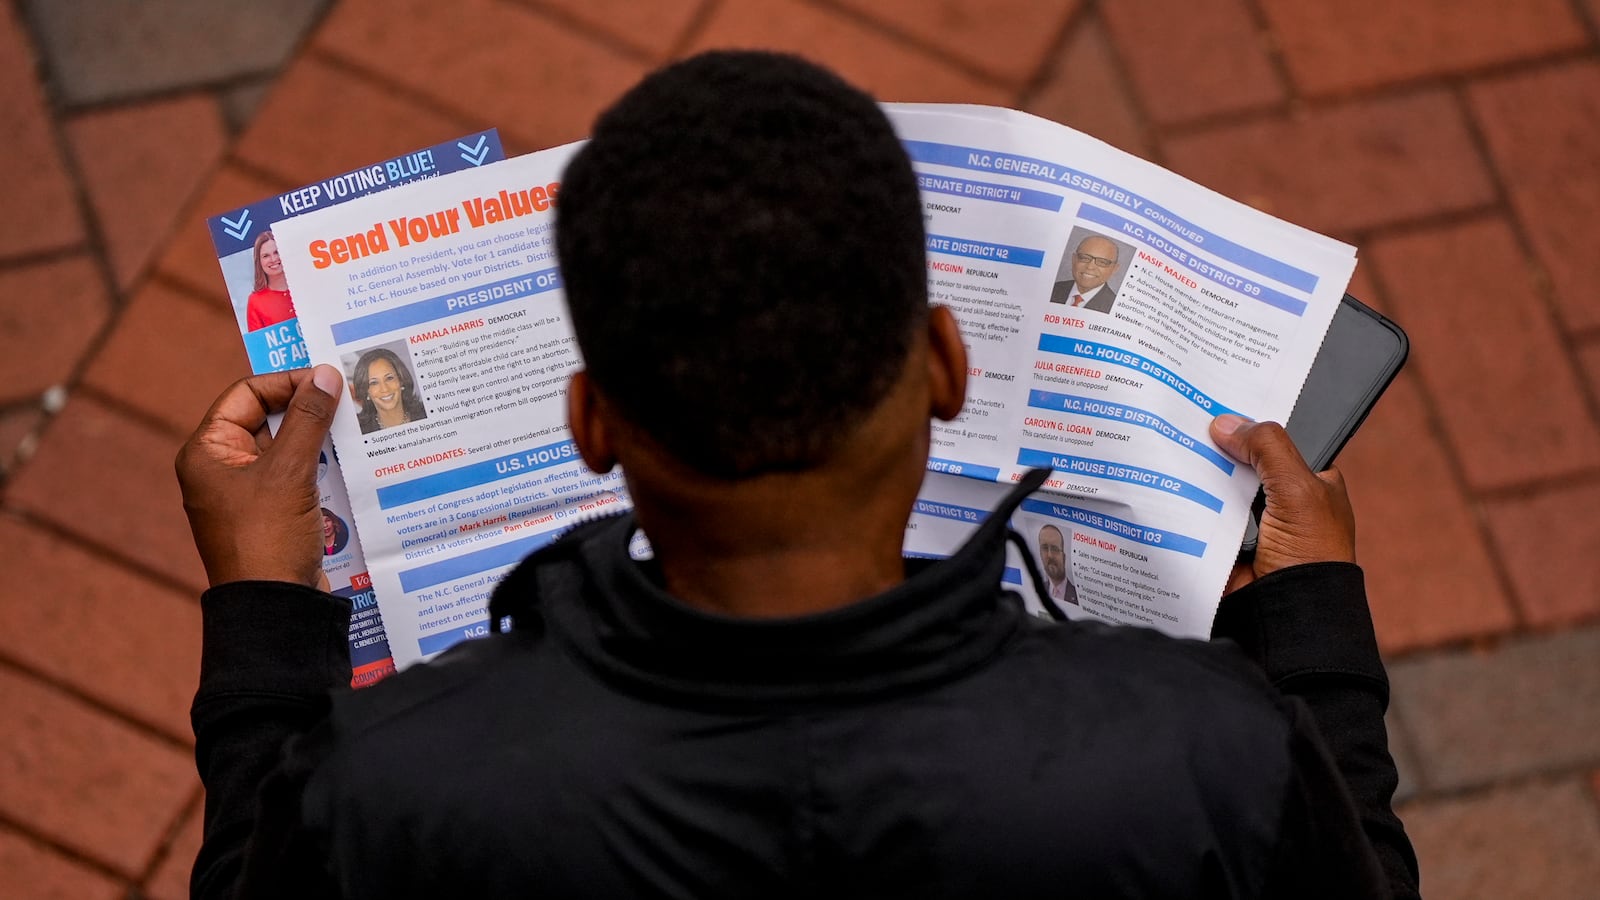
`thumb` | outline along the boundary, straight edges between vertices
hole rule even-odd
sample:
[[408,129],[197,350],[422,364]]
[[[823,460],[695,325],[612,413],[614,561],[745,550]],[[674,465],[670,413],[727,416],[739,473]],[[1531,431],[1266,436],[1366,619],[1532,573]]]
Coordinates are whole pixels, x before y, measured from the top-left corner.
[[1255,469],[1267,489],[1270,501],[1274,487],[1300,484],[1314,478],[1298,449],[1282,426],[1273,422],[1255,422],[1232,414],[1217,417],[1210,425],[1211,436],[1218,446],[1235,459],[1245,463]]
[[297,386],[290,400],[277,433],[266,454],[274,457],[277,464],[314,471],[319,451],[326,438],[336,411],[343,378],[338,370],[328,365],[318,365]]

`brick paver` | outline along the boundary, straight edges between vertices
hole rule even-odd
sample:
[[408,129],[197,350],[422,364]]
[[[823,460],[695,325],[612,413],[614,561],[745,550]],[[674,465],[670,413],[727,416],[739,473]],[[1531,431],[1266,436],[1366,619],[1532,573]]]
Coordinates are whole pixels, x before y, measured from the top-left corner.
[[756,3],[720,3],[691,48],[691,52],[720,47],[773,49],[799,53],[828,66],[885,101],[927,101],[1008,104],[1010,92],[943,65],[938,56],[906,45],[851,18],[793,0],[762,0]]
[[1600,0],[1418,0],[1409,4],[1366,0],[503,0],[296,0],[247,8],[201,0],[25,0],[0,6],[0,163],[12,174],[0,236],[0,562],[14,576],[0,592],[0,632],[24,637],[0,647],[0,895],[181,898],[200,837],[198,795],[182,714],[193,680],[199,571],[171,475],[171,452],[218,389],[245,366],[203,217],[381,158],[494,124],[514,154],[583,136],[600,108],[666,57],[722,45],[768,47],[806,53],[887,99],[1015,104],[1176,168],[1227,194],[1359,245],[1363,261],[1350,290],[1411,330],[1415,359],[1344,454],[1379,639],[1394,668],[1393,744],[1428,897],[1592,897],[1600,838],[1600,603],[1599,522],[1600,255]]
[[211,175],[225,148],[226,136],[219,106],[209,94],[192,95],[85,114],[68,122],[67,135],[117,281],[123,287],[130,285],[160,246],[166,242],[179,212]]
[[8,726],[0,731],[0,815],[25,822],[46,837],[131,877],[139,875],[198,784],[190,754],[109,718],[61,692],[0,667],[0,707],[7,710]]
[[[200,621],[198,607],[191,596],[153,583],[64,540],[7,517],[0,517],[0,565],[16,583],[30,586],[24,601],[0,604],[0,633],[28,636],[0,648],[0,655],[75,689],[131,717],[154,726],[180,741],[191,740],[188,711],[196,683]],[[163,653],[151,653],[152,647],[167,647]]]
[[1547,488],[1528,495],[1494,501],[1487,505],[1487,518],[1494,540],[1505,563],[1522,613],[1529,623],[1543,627],[1575,623],[1600,617],[1600,555],[1595,552],[1600,542],[1600,481]]
[[72,105],[141,96],[185,86],[218,82],[274,69],[330,0],[278,0],[269,4],[220,4],[205,0],[27,0],[25,5],[43,43],[54,62],[51,72],[63,99]]
[[1430,790],[1483,786],[1501,778],[1575,768],[1600,758],[1600,628],[1589,627],[1569,632],[1515,639],[1489,651],[1458,651],[1404,661],[1390,667],[1393,707],[1404,722],[1418,756],[1419,780]]
[[0,870],[6,883],[13,889],[21,888],[28,900],[118,900],[126,895],[122,886],[112,879],[10,830],[0,829]]
[[1323,108],[1290,117],[1276,117],[1207,130],[1168,141],[1164,145],[1171,168],[1207,186],[1299,224],[1340,237],[1381,225],[1480,207],[1494,201],[1494,188],[1453,94],[1433,89],[1362,102]]
[[6,209],[28,211],[28,216],[0,215],[0,258],[53,249],[81,242],[84,232],[72,184],[60,156],[40,85],[34,76],[34,55],[9,3],[0,9],[0,133],[6,137],[0,144],[0,167],[18,177],[9,178],[6,190]]
[[1243,0],[1148,0],[1138,3],[1107,3],[1100,6],[1145,108],[1156,122],[1171,124],[1276,105],[1287,96],[1269,55],[1269,36],[1259,30]]
[[703,5],[702,0],[652,0],[648,3],[640,3],[635,0],[527,0],[528,5],[568,16],[585,26],[613,36],[630,46],[656,59],[663,59],[681,39]]
[[1141,123],[1133,95],[1118,73],[1119,65],[1099,17],[1086,16],[1046,71],[1045,81],[1026,101],[1023,108],[1027,111],[1084,131],[1125,151],[1148,158],[1152,155],[1150,141]]
[[1509,898],[1589,898],[1600,881],[1600,823],[1582,782],[1574,780],[1551,784],[1538,783],[1502,789],[1459,799],[1415,803],[1401,811],[1419,856],[1423,894],[1431,900],[1505,900]]
[[1495,0],[1305,0],[1259,0],[1278,36],[1287,66],[1298,85],[1309,94],[1345,91],[1411,78],[1522,60],[1587,46],[1589,38],[1568,0],[1523,0],[1512,6]]
[[[219,393],[232,381],[250,374],[235,317],[211,304],[184,295],[160,283],[149,283],[132,299],[113,334],[94,358],[84,382],[106,398],[142,412],[167,424],[176,434],[188,435]],[[182,354],[153,352],[173,332],[189,336],[189,348]],[[152,384],[162,385],[162,390],[150,390]]]
[[[963,0],[825,0],[829,5],[851,10],[871,20],[879,21],[934,49],[946,58],[961,61],[1016,88],[1030,80],[1038,71],[1064,25],[1082,5],[1082,0],[993,0],[982,5]],[[759,9],[760,4],[747,4]]]
[[91,257],[83,254],[0,271],[0,403],[29,398],[65,381],[108,318],[110,310],[102,280]]
[[1600,63],[1590,60],[1477,84],[1469,92],[1473,114],[1485,135],[1495,166],[1544,269],[1550,273],[1563,320],[1571,328],[1600,327],[1600,303],[1595,302],[1596,285],[1600,283],[1600,254],[1593,253],[1593,214],[1600,204]]
[[1477,487],[1503,486],[1600,468],[1600,429],[1591,417],[1576,374],[1525,263],[1526,255],[1512,230],[1500,219],[1484,219],[1373,242],[1370,255],[1386,285],[1390,308],[1413,338],[1413,365],[1429,389],[1469,481]]
[[150,570],[198,592],[206,583],[182,509],[172,464],[180,439],[166,430],[159,430],[87,397],[75,397],[47,430],[35,457],[7,487],[6,502],[102,548],[110,548]]
[[163,859],[145,886],[145,895],[152,900],[187,900],[189,896],[189,877],[202,842],[202,810],[198,805],[182,825]]
[[1410,372],[1399,377],[1336,462],[1347,477],[1351,500],[1357,514],[1358,559],[1366,571],[1370,601],[1381,646],[1391,653],[1497,633],[1513,624],[1514,617],[1478,527],[1472,506],[1453,481],[1446,452],[1430,429],[1423,400]]
[[[462,118],[443,115],[396,96],[382,82],[309,57],[289,68],[235,146],[236,159],[291,185],[298,186],[461,135],[481,127]],[[340,97],[341,115],[319,122],[316,128],[306,128],[304,108],[326,102],[329,97]],[[211,253],[211,265],[215,270],[215,253]]]
[[372,71],[392,83],[425,96],[446,108],[469,108],[482,125],[494,124],[523,143],[524,151],[583,138],[597,112],[645,73],[645,66],[629,56],[577,34],[529,8],[491,0],[463,0],[445,5],[427,0],[347,0],[334,11],[315,39],[318,47]]

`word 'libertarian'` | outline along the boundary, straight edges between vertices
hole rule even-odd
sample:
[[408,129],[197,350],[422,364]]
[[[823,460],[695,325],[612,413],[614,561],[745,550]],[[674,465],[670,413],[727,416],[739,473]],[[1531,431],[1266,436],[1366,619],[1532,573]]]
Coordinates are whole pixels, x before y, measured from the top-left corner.
[[462,230],[461,218],[464,212],[469,227],[475,228],[549,210],[555,201],[559,188],[559,181],[514,192],[502,190],[495,196],[470,198],[453,207],[419,217],[400,216],[385,223],[377,222],[367,231],[340,238],[315,240],[307,246],[315,268],[320,269],[388,251],[391,247],[388,235],[393,234],[397,246],[402,247],[458,233]]

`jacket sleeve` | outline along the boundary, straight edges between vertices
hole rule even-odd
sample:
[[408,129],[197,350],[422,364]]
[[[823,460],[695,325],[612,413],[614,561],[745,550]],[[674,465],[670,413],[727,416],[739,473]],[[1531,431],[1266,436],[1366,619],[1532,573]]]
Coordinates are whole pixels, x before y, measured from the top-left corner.
[[351,612],[349,601],[301,586],[274,582],[237,582],[212,588],[202,596],[203,640],[199,686],[191,711],[197,767],[206,791],[203,840],[191,877],[192,898],[230,898],[239,894],[243,862],[262,815],[262,788],[279,764],[287,741],[310,731],[325,719],[332,690],[348,689],[351,673],[348,635]]
[[1259,665],[1281,693],[1304,702],[1354,802],[1362,828],[1375,851],[1393,897],[1417,897],[1419,877],[1415,853],[1391,804],[1399,776],[1389,751],[1384,718],[1390,689],[1373,630],[1360,567],[1349,563],[1316,563],[1279,570],[1224,598],[1213,628],[1213,637],[1233,640]]

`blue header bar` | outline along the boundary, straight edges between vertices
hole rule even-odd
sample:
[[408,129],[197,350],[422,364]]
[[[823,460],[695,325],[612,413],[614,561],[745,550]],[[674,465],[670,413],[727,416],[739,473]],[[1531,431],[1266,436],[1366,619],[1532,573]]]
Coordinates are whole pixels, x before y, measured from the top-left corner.
[[1148,527],[1098,512],[1057,503],[1028,498],[1021,503],[1020,510],[1048,516],[1105,532],[1125,539],[1195,557],[1203,557],[1206,547],[1203,541],[1177,533]]
[[1094,360],[1135,370],[1154,378],[1213,416],[1229,413],[1243,415],[1213,399],[1161,365],[1128,351],[1102,344],[1047,333],[1041,335],[1038,348],[1042,351]]
[[1219,258],[1309,294],[1315,291],[1318,281],[1315,275],[1245,247],[1206,230],[1137,194],[1083,172],[1058,163],[984,149],[922,141],[902,141],[912,161],[965,169],[998,173],[1055,184],[1111,202],[1143,217],[1196,247],[1203,247]]
[[561,280],[557,268],[549,268],[473,288],[459,290],[337,323],[330,328],[336,345],[341,345],[431,321],[509,302],[560,288]]
[[946,194],[972,199],[988,200],[1001,203],[1031,207],[1059,213],[1065,199],[1062,195],[1011,186],[918,173],[917,178],[919,186],[924,192]]
[[376,491],[380,509],[388,509],[510,478],[552,466],[578,461],[580,457],[574,443],[569,440],[543,446],[429,475],[380,488]]
[[987,481],[998,481],[1000,473],[999,468],[934,457],[930,457],[927,466],[928,471],[957,475]]
[[1039,390],[1030,390],[1028,405],[1034,408],[1118,421],[1151,430],[1204,458],[1229,475],[1233,473],[1236,465],[1225,456],[1177,428],[1156,414],[1141,409],[1094,398],[1048,392]]
[[257,236],[275,222],[412,181],[476,167],[504,159],[504,152],[497,130],[488,129],[344,173],[322,181],[209,218],[207,222],[218,258],[252,248]]
[[1109,211],[1084,203],[1079,208],[1079,218],[1117,230],[1122,237],[1131,237],[1137,239],[1201,277],[1247,296],[1298,316],[1303,315],[1308,305],[1304,300],[1286,295],[1275,289],[1234,274],[1212,264],[1156,235],[1146,232],[1143,227]]
[[973,258],[1034,268],[1042,267],[1045,251],[1002,244],[976,241],[955,237],[929,233],[926,239],[926,252],[968,258]]
[[1063,474],[1098,478],[1141,486],[1178,496],[1217,512],[1223,509],[1223,501],[1198,486],[1165,473],[1104,460],[1023,448],[1018,453],[1018,464],[1027,467],[1047,466]]
[[990,511],[947,503],[917,499],[912,512],[930,517],[946,519],[973,524],[981,523],[988,515]]

